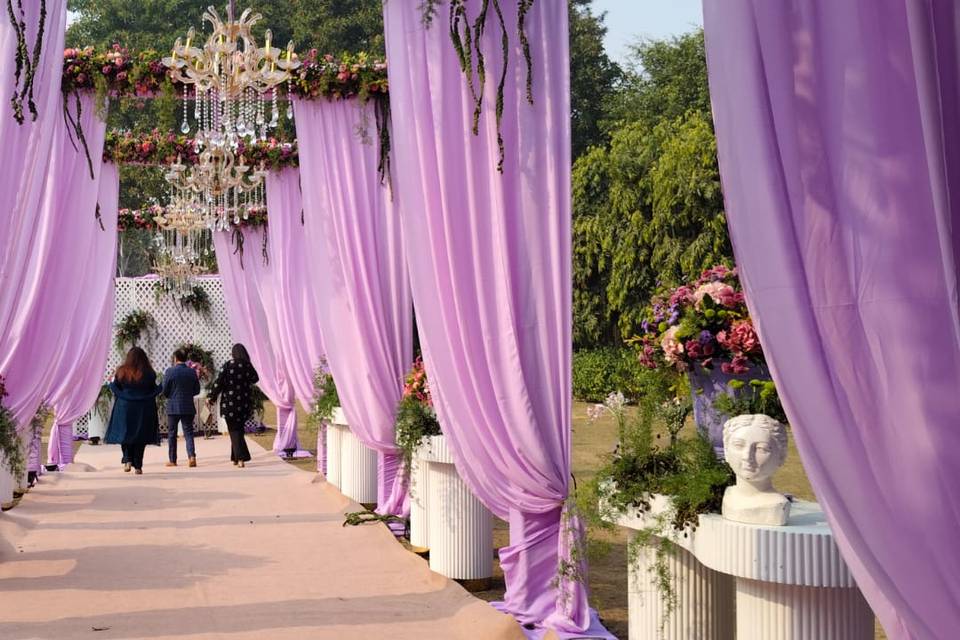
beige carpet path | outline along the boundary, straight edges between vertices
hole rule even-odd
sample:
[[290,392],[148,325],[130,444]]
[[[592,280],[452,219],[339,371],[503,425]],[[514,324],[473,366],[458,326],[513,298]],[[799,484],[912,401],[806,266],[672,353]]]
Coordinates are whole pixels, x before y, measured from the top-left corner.
[[404,550],[382,525],[342,528],[342,513],[360,508],[316,476],[291,467],[251,442],[254,459],[245,470],[233,467],[228,459],[229,441],[224,437],[197,441],[200,467],[165,469],[165,448],[148,447],[143,476],[121,471],[119,447],[83,445],[70,472],[46,475],[15,509],[0,515],[0,637],[4,640],[94,638],[98,640],[148,638],[442,639],[446,640],[521,639],[520,627],[449,580],[431,572],[424,561]]

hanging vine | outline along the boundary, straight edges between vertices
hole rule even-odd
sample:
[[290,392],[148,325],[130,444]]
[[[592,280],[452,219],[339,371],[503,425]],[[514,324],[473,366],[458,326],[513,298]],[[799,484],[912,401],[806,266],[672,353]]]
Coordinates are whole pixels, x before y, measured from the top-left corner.
[[87,162],[91,180],[95,179],[95,174],[87,140],[84,134],[81,122],[82,110],[82,101],[78,90],[74,89],[72,93],[76,110],[76,117],[70,112],[70,108],[67,95],[64,96],[63,105],[64,118],[67,125],[67,130],[69,138],[75,150],[79,152],[79,148],[74,138],[74,134],[82,146]]
[[[378,95],[374,100],[375,113],[379,144],[378,173],[381,184],[392,186],[390,166],[391,140],[390,126],[391,122],[391,110],[388,95]],[[302,215],[301,211],[301,222],[303,222]]]
[[[19,12],[19,20],[13,5],[13,0],[7,0],[7,11],[10,22],[14,29],[17,40],[15,59],[15,74],[14,91],[11,101],[15,120],[21,125],[25,122],[23,107],[25,99],[33,121],[37,121],[38,113],[34,99],[33,88],[36,72],[39,67],[42,53],[42,44],[47,12],[46,7],[46,0],[39,0],[39,13],[38,30],[31,57],[26,40],[26,23],[22,0],[17,0],[17,8]],[[21,78],[24,82],[21,88]]]
[[[486,62],[483,50],[483,38],[489,17],[491,4],[500,30],[502,69],[497,83],[495,111],[498,151],[497,171],[503,173],[505,158],[505,146],[503,136],[503,116],[505,100],[505,87],[510,57],[510,43],[509,34],[500,0],[480,0],[480,7],[477,17],[471,22],[466,9],[467,0],[450,0],[448,23],[449,34],[474,105],[472,131],[474,135],[479,135],[479,123],[483,108],[484,87],[486,83]],[[526,31],[526,20],[536,0],[517,0],[519,38],[526,66],[526,100],[533,105],[533,71],[531,47]],[[420,6],[422,23],[429,28],[432,24],[442,0],[425,0]]]

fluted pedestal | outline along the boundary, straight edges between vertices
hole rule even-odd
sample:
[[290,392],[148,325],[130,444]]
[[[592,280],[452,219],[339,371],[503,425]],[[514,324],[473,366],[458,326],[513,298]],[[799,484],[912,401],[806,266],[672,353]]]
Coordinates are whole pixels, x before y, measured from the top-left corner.
[[343,434],[349,431],[343,412],[337,408],[326,432],[327,471],[326,476],[327,481],[339,489],[341,488],[342,476],[342,450]]
[[5,458],[0,452],[0,507],[7,508],[12,504],[14,496],[14,478],[7,468]]
[[430,569],[450,578],[463,581],[477,581],[477,585],[491,579],[493,567],[492,514],[469,490],[456,470],[444,436],[431,436],[429,445],[420,456],[420,460],[428,463],[427,473],[428,479],[428,539],[430,551]]
[[[361,504],[376,504],[378,500],[378,462],[376,452],[362,444],[348,427],[340,430],[340,490],[344,495]],[[344,421],[342,411],[338,411],[333,420]]]
[[428,462],[419,458],[419,451],[414,455],[411,465],[411,478],[409,490],[410,502],[410,544],[416,549],[421,551],[429,549],[429,531],[428,508],[429,482]]
[[[668,567],[677,598],[677,607],[668,620],[661,638],[671,640],[736,638],[740,640],[873,640],[874,617],[837,548],[824,515],[816,503],[794,502],[787,526],[748,525],[730,521],[717,514],[700,515],[698,528],[676,538],[675,553],[668,557]],[[643,549],[636,567],[631,567],[630,602],[630,637],[657,637],[663,613],[660,595],[653,585],[652,550]],[[621,526],[640,531],[650,524],[648,515],[635,513],[622,515],[617,521]],[[664,506],[662,497],[653,499],[654,512]]]

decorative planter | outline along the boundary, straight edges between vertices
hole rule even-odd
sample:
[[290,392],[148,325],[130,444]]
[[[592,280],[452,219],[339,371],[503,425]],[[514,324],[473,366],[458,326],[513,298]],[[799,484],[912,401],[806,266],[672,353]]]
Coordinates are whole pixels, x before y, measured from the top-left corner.
[[[377,453],[364,445],[353,433],[347,425],[345,416],[341,408],[336,408],[328,433],[328,471],[335,467],[334,472],[338,477],[338,481],[333,483],[346,496],[359,503],[367,505],[377,503],[378,467]],[[338,458],[338,464],[333,463],[333,458]],[[331,439],[331,432],[337,432]]]
[[[629,577],[628,605],[630,638],[661,638],[665,640],[728,640],[734,637],[734,581],[732,577],[707,568],[687,549],[678,543],[666,556],[666,568],[676,596],[676,607],[669,614],[664,603],[664,595],[654,578],[655,550],[649,547],[641,547],[628,569]],[[669,511],[670,501],[664,496],[654,496],[651,502],[651,510],[645,513],[635,512],[621,516],[616,523],[629,529],[631,544],[641,531],[652,525],[655,517]]]
[[[99,438],[101,441],[105,437],[107,424],[96,407],[88,413],[87,432],[88,439]],[[112,411],[112,400],[110,406]],[[109,418],[109,410],[108,412],[108,420]]]
[[738,375],[723,373],[718,362],[712,370],[706,370],[696,366],[688,372],[688,378],[690,383],[694,418],[699,432],[709,439],[719,459],[723,457],[723,439],[722,434],[724,422],[731,417],[721,413],[713,407],[713,403],[718,395],[734,392],[729,385],[733,380],[747,382],[753,379],[769,379],[769,373],[764,369],[755,367],[747,374]]
[[[667,640],[736,638],[740,640],[872,640],[875,619],[834,543],[825,515],[816,503],[794,502],[789,522],[784,526],[749,525],[726,520],[720,514],[701,514],[697,529],[675,539],[675,554],[667,561],[677,597],[677,605],[661,636]],[[630,637],[657,637],[661,616],[660,594],[654,590],[648,570],[653,554],[641,553],[637,568],[631,567]],[[633,513],[620,516],[616,523],[640,531],[650,522],[650,515]],[[653,504],[652,513],[667,506],[662,498]]]
[[326,431],[326,441],[327,467],[326,480],[340,490],[342,475],[341,471],[342,465],[342,444],[344,432],[350,432],[341,408],[337,407]]
[[12,505],[14,497],[14,479],[12,475],[9,471],[6,466],[5,456],[0,452],[0,508],[8,508]]
[[429,530],[428,507],[429,483],[428,460],[424,460],[421,456],[430,457],[430,444],[424,444],[415,452],[411,465],[411,474],[409,490],[410,504],[410,543],[419,553],[429,549]]
[[452,579],[471,582],[468,586],[482,588],[492,576],[493,568],[492,514],[469,490],[457,472],[444,436],[430,436],[428,445],[421,449],[420,462],[427,462],[428,490],[427,507],[428,529],[427,535],[430,551],[430,569]]

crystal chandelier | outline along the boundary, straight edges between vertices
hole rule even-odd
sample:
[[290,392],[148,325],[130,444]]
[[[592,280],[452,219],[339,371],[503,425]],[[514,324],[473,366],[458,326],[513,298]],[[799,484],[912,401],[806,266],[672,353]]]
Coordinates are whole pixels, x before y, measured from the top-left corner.
[[158,255],[154,265],[154,271],[161,276],[163,288],[172,293],[183,293],[191,286],[194,277],[206,271],[204,264],[212,251],[211,231],[201,213],[190,198],[184,198],[183,194],[173,190],[170,202],[162,214],[153,218],[159,230],[155,240],[158,251]]
[[[193,46],[196,32],[191,28],[184,43],[178,38],[170,56],[163,59],[174,80],[183,84],[183,119],[181,130],[185,135],[190,132],[188,116],[189,84],[193,87],[194,115],[198,128],[194,143],[198,158],[196,165],[189,169],[178,160],[166,177],[176,191],[205,222],[210,229],[224,230],[246,218],[252,210],[264,208],[265,202],[264,183],[265,171],[247,164],[241,152],[241,145],[250,145],[266,139],[268,129],[278,126],[277,86],[292,80],[291,72],[300,66],[291,41],[284,51],[273,47],[271,30],[265,32],[265,47],[258,47],[250,29],[263,18],[247,9],[234,21],[234,0],[227,8],[227,21],[223,22],[214,8],[209,6],[202,19],[211,24],[213,31],[201,49]],[[266,118],[266,102],[272,102],[271,119]],[[287,108],[287,117],[292,119],[292,109]]]

